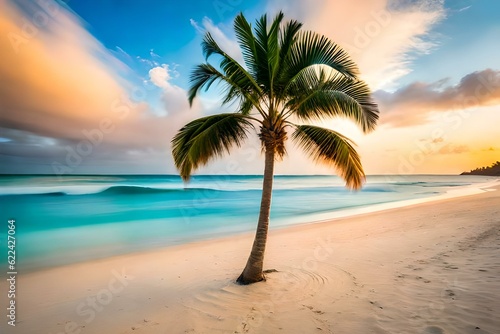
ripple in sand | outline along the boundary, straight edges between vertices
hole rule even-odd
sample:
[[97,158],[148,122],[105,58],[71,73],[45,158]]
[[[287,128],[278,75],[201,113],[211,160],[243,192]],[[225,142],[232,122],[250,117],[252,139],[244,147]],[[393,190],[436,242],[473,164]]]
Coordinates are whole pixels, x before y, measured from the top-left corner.
[[[353,276],[342,270],[328,264],[318,263],[314,271],[301,268],[281,267],[277,271],[266,274],[267,281],[245,286],[235,284],[233,280],[229,280],[213,282],[207,287],[195,293],[192,299],[185,302],[184,306],[192,312],[194,316],[200,316],[206,319],[218,320],[218,324],[214,322],[213,329],[224,327],[231,322],[241,322],[243,318],[260,319],[260,323],[271,315],[278,316],[287,312],[293,312],[304,309],[304,301],[309,300],[311,304],[320,299],[329,303],[333,303],[347,293],[351,293],[357,288]],[[223,325],[219,320],[229,320]]]

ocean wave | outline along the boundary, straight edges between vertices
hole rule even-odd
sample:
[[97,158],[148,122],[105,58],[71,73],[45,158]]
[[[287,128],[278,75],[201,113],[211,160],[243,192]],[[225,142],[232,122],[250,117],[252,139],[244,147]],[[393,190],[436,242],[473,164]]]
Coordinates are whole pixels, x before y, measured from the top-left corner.
[[428,183],[429,182],[418,181],[414,181],[416,182],[395,182],[396,185],[411,185],[409,186],[416,185],[420,185]]
[[469,186],[472,184],[468,183],[433,183],[435,184],[421,185],[424,187],[458,187]]
[[126,185],[122,186],[112,186],[98,193],[100,194],[107,195],[131,195],[148,194],[171,193],[176,193],[199,192],[229,192],[226,190],[221,190],[209,188],[188,188],[190,187],[182,188],[159,188],[140,186],[135,186]]
[[[94,195],[109,196],[132,195],[141,195],[185,193],[191,192],[214,193],[225,193],[236,192],[240,193],[249,192],[261,191],[261,187],[252,187],[246,188],[234,187],[223,189],[212,188],[208,186],[194,187],[171,187],[131,185],[116,185],[82,186],[73,185],[71,186],[47,187],[23,187],[7,189],[8,188],[0,189],[0,196],[7,196],[11,195],[20,196],[24,195],[29,196],[77,196]],[[301,192],[344,193],[348,191],[344,186],[328,186],[318,187],[317,185],[305,186],[292,186],[286,185],[283,187],[275,187],[274,193],[294,192],[296,191]],[[365,192],[393,192],[396,190],[381,186],[365,186],[362,191]]]
[[427,182],[420,181],[416,182],[396,182],[396,185],[401,186],[411,186],[432,187],[454,187],[467,186],[472,184],[470,183],[462,183],[464,182],[457,183],[453,183],[433,182]]
[[4,191],[0,196],[21,196],[25,195],[34,196],[82,196],[97,195],[108,196],[152,194],[158,194],[198,192],[211,192],[229,192],[232,190],[223,190],[208,188],[160,188],[144,186],[130,185],[115,185],[117,186],[99,187],[87,187],[90,189],[82,189],[82,187],[60,187],[56,189],[52,188],[41,189],[39,188],[31,188],[27,187],[21,191],[21,189],[16,189],[19,191]]
[[168,193],[179,191],[181,189],[173,189],[157,188],[141,186],[131,186],[126,185],[122,186],[113,186],[109,187],[101,191],[97,194],[110,195],[123,195],[144,194]]

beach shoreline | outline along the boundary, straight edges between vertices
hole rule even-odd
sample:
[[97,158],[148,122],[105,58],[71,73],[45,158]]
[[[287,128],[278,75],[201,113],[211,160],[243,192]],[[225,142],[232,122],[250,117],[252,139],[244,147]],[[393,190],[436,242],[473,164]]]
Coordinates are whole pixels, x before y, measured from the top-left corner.
[[[25,273],[58,266],[151,250],[204,240],[212,240],[242,234],[253,234],[258,215],[262,182],[257,177],[225,176],[204,176],[192,181],[188,190],[184,189],[182,183],[173,177],[154,176],[150,178],[129,176],[115,179],[111,184],[109,177],[66,177],[60,182],[54,183],[51,177],[6,178],[0,188],[0,192],[5,193],[5,185],[19,184],[21,194],[0,196],[4,205],[4,219],[16,219],[17,234],[22,240],[22,246],[19,250],[18,269]],[[499,178],[425,175],[369,176],[362,191],[356,192],[346,190],[339,178],[332,176],[283,176],[276,180],[271,213],[271,229],[280,229],[295,225],[302,225],[428,201],[433,201],[445,197],[481,191],[480,187],[493,183]],[[7,267],[5,262],[0,268]]]
[[[361,215],[370,214],[395,209],[427,203],[457,198],[467,196],[471,196],[483,193],[486,191],[494,191],[500,187],[500,179],[494,180],[494,181],[458,187],[458,189],[450,190],[442,194],[415,199],[388,202],[377,204],[371,204],[366,206],[332,211],[321,214],[312,215],[313,219],[303,222],[297,225],[314,224],[325,222],[330,222],[338,219],[355,217]],[[293,225],[287,225],[281,228],[288,228],[293,227]]]
[[[249,286],[239,286],[233,283],[245,263],[254,234],[245,234],[190,243],[46,269],[19,275],[17,301],[19,305],[14,333],[222,333],[303,333],[307,332],[348,333],[494,333],[500,326],[495,314],[500,313],[500,259],[496,255],[500,249],[500,193],[497,185],[495,191],[444,199],[322,222],[278,228],[270,231],[265,267],[278,271],[269,273],[267,281]],[[5,292],[6,284],[1,282],[0,289]],[[0,327],[6,328],[6,321]]]

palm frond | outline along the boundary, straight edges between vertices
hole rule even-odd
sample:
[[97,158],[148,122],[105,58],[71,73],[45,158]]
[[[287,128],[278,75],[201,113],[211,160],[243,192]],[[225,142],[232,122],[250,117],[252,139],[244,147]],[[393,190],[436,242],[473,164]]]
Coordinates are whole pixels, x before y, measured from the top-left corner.
[[251,25],[246,19],[241,12],[235,19],[234,24],[234,28],[237,40],[238,40],[246,66],[252,74],[255,79],[257,75],[258,70],[257,65],[259,62],[255,37],[253,33]]
[[279,39],[281,28],[281,23],[284,17],[283,13],[279,11],[268,29],[267,15],[264,15],[256,21],[255,34],[255,51],[257,63],[255,67],[257,80],[265,89],[266,93],[273,91],[273,82],[277,72],[280,58],[280,46]]
[[[378,106],[372,99],[368,86],[357,77],[359,73],[356,65],[343,49],[325,36],[309,31],[301,31],[302,24],[296,21],[284,21],[284,15],[280,12],[271,22],[265,14],[256,21],[253,27],[241,13],[235,18],[234,27],[245,63],[240,64],[220,48],[210,33],[205,34],[202,44],[203,52],[206,58],[217,55],[220,62],[216,68],[208,63],[197,65],[191,75],[191,84],[188,97],[191,104],[201,89],[208,89],[215,83],[223,83],[222,104],[237,102],[236,114],[225,114],[212,116],[191,122],[179,131],[172,141],[175,164],[186,180],[192,171],[212,158],[228,151],[231,145],[240,145],[251,125],[250,118],[261,123],[260,136],[264,149],[273,149],[281,155],[285,155],[284,144],[288,137],[285,130],[288,115],[294,115],[302,122],[340,116],[352,119],[366,132],[373,130],[378,120]],[[360,160],[350,140],[335,131],[307,125],[291,125],[296,128],[292,138],[317,161],[335,166],[349,187],[356,189],[362,186],[364,175]],[[259,112],[261,121],[249,115],[253,108]]]
[[296,36],[303,24],[295,20],[291,20],[284,24],[280,32],[279,40],[280,48],[279,60],[277,68],[278,71],[277,76],[278,76],[274,86],[274,91],[278,98],[282,98],[285,85],[283,79],[285,72],[283,71],[285,60],[287,59],[296,40]]
[[[222,101],[224,103],[232,102],[234,99],[238,99],[246,101],[245,103],[252,103],[252,105],[258,109],[260,108],[259,102],[260,94],[241,86],[240,82],[232,80],[235,79],[227,76],[208,63],[200,64],[195,67],[191,74],[190,79],[191,86],[188,92],[188,98],[190,106],[200,90],[205,88],[207,91],[214,82],[221,82],[226,86],[225,89],[226,94]],[[247,109],[242,109],[242,114],[248,111],[252,108],[247,106]]]
[[280,32],[280,62],[284,62],[288,55],[296,39],[297,34],[300,30],[302,28],[303,24],[295,20],[290,20],[284,25]]
[[379,117],[378,105],[373,101],[369,87],[363,81],[355,79],[351,79],[339,74],[329,75],[322,69],[318,69],[310,67],[299,75],[289,87],[288,93],[291,98],[286,105],[299,119],[304,120],[323,119],[329,117],[340,116],[350,118],[360,126],[364,132],[368,132],[374,129]]
[[285,65],[284,74],[281,78],[284,83],[290,83],[302,71],[313,65],[324,65],[335,70],[345,76],[351,78],[355,78],[359,75],[359,70],[346,51],[325,36],[309,31],[298,31],[296,39],[286,60]]
[[253,102],[249,99],[245,98],[241,98],[240,101],[238,112],[244,115],[249,115],[250,113],[250,112],[254,106]]
[[268,33],[267,44],[266,52],[267,52],[268,67],[270,80],[270,88],[273,92],[274,88],[274,81],[277,74],[280,57],[280,46],[279,39],[280,33],[281,23],[284,17],[284,13],[280,11],[276,16],[272,23]]
[[230,85],[233,85],[227,78],[214,67],[208,63],[204,63],[196,66],[191,73],[190,77],[190,81],[191,85],[188,92],[188,100],[191,106],[194,99],[200,90],[204,87],[207,91],[213,83],[218,80],[223,81]]
[[256,66],[256,79],[259,84],[264,87],[269,88],[269,77],[268,56],[266,51],[267,45],[267,15],[263,14],[256,22],[255,31],[256,51],[258,63],[257,61]]
[[308,154],[317,162],[334,166],[340,175],[346,182],[347,187],[353,189],[360,189],[364,181],[365,177],[359,156],[353,146],[352,142],[344,136],[332,130],[310,125],[295,125],[295,131],[292,135],[292,139]]
[[200,118],[192,121],[179,130],[172,140],[172,153],[176,167],[179,171],[182,178],[187,181],[190,177],[191,173],[199,167],[205,164],[213,158],[221,156],[226,152],[230,152],[231,147],[235,145],[240,147],[243,140],[247,138],[247,131],[254,128],[252,122],[244,115],[240,114],[224,113]]
[[207,60],[211,55],[216,54],[221,57],[220,66],[225,76],[229,78],[235,83],[243,89],[250,90],[257,92],[261,91],[260,87],[255,80],[255,79],[246,69],[227,53],[220,48],[220,47],[208,31],[203,38],[202,45],[203,52]]

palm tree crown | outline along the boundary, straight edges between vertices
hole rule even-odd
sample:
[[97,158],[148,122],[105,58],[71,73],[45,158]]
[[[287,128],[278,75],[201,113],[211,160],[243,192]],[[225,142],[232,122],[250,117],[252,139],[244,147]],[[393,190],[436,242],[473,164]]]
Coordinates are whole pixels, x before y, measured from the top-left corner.
[[[220,48],[210,33],[206,33],[202,42],[202,47],[206,60],[214,54],[220,58],[219,66],[215,67],[207,62],[196,66],[191,75],[191,85],[188,98],[191,104],[202,88],[208,90],[213,83],[222,83],[224,88],[222,104],[238,101],[236,112],[208,116],[192,121],[179,130],[172,141],[174,162],[184,180],[188,180],[194,170],[227,152],[234,146],[240,146],[252,130],[257,130],[265,157],[263,196],[256,239],[252,253],[255,249],[258,238],[266,237],[271,197],[274,161],[286,154],[285,143],[289,137],[315,161],[332,165],[346,182],[348,188],[357,189],[361,187],[365,177],[359,156],[348,138],[333,130],[302,123],[316,121],[338,116],[351,118],[365,133],[373,130],[378,119],[378,106],[373,102],[368,86],[358,78],[359,72],[356,65],[345,51],[326,37],[310,31],[302,31],[302,24],[294,20],[284,21],[284,16],[281,12],[269,23],[266,14],[258,19],[253,29],[242,13],[235,18],[234,28],[245,64],[240,63]],[[262,264],[265,242],[261,241],[253,260],[251,255],[244,272],[237,281],[249,283],[263,279]],[[255,264],[255,260],[261,261],[260,266]]]

